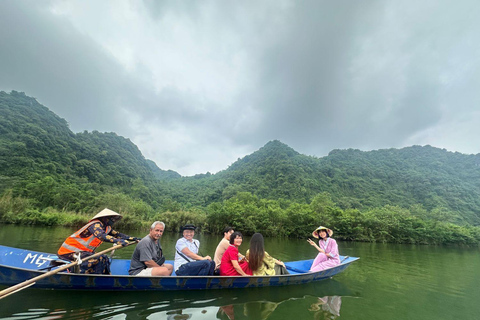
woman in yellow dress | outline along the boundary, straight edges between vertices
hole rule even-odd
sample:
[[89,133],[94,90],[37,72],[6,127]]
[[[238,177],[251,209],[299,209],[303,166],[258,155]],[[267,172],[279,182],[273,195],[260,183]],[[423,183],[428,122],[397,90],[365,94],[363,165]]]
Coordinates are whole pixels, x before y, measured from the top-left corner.
[[272,257],[264,250],[264,240],[262,234],[256,232],[252,237],[250,241],[250,249],[246,253],[246,257],[248,261],[250,268],[254,275],[272,275],[289,274],[283,262]]

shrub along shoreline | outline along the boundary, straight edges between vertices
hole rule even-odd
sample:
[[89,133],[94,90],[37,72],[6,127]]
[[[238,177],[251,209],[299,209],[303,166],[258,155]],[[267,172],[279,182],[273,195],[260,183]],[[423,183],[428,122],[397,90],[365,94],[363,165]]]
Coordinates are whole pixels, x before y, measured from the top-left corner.
[[167,231],[177,231],[184,223],[192,223],[199,227],[200,232],[209,233],[220,233],[227,224],[247,235],[259,232],[271,237],[288,237],[303,238],[311,236],[311,231],[321,224],[335,230],[335,239],[352,241],[415,244],[431,244],[480,245],[480,227],[455,224],[450,221],[455,219],[455,215],[441,208],[428,211],[418,204],[407,209],[396,206],[387,206],[363,210],[355,209],[341,209],[334,204],[327,193],[318,194],[309,204],[302,204],[282,199],[275,200],[261,199],[249,193],[242,192],[227,200],[210,204],[207,208],[184,208],[173,211],[157,212],[147,204],[137,200],[131,202],[126,196],[111,196],[110,200],[100,204],[95,208],[90,208],[88,213],[71,212],[52,208],[34,208],[28,199],[13,196],[7,192],[0,199],[0,223],[13,224],[53,226],[58,225],[76,227],[80,227],[90,220],[92,216],[102,209],[107,207],[122,214],[123,218],[118,224],[118,228],[139,229],[148,228],[152,221],[159,220],[166,222]]

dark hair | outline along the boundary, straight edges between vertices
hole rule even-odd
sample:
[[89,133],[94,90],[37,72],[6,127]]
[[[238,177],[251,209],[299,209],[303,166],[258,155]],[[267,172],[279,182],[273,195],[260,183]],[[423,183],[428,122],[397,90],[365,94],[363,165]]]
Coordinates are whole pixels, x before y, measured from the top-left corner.
[[255,233],[250,240],[249,257],[248,257],[250,269],[254,271],[258,270],[263,262],[264,254],[265,256],[264,244],[264,240],[262,234],[258,233]]
[[223,234],[230,232],[232,230],[233,230],[235,229],[229,226],[228,226],[226,227],[225,228],[223,232]]
[[181,234],[184,230],[190,230],[194,231],[196,230],[196,226],[195,226],[192,224],[187,224],[185,225],[180,228],[180,230]]
[[330,237],[330,236],[327,229],[319,229],[321,230],[317,230],[316,233],[319,239],[323,239],[325,238],[321,238],[320,235],[320,231],[325,231],[326,234],[325,239],[329,237]]
[[237,232],[232,233],[230,237],[230,241],[229,239],[230,244],[234,244],[234,240],[238,237],[243,238],[243,236],[241,232],[235,231]]

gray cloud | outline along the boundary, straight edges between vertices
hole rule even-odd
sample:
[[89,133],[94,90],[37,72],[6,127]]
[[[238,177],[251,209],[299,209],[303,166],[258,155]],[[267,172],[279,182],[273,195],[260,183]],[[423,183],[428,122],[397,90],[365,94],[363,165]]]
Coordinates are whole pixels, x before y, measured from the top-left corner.
[[[278,138],[310,154],[324,154],[334,148],[353,147],[367,149],[404,146],[409,137],[441,124],[446,113],[444,108],[458,110],[455,105],[447,106],[444,95],[449,89],[441,78],[446,74],[457,73],[457,65],[448,63],[452,57],[452,51],[462,52],[470,62],[476,60],[474,52],[478,52],[478,46],[473,40],[468,44],[462,38],[469,34],[478,34],[479,26],[471,12],[472,6],[456,6],[450,3],[425,2],[411,6],[403,3],[370,1],[361,3],[315,2],[293,8],[288,15],[285,29],[263,52],[259,82],[264,90],[258,92],[256,105],[261,106],[266,120],[259,134],[267,139]],[[415,143],[430,143],[441,145],[441,141],[419,141]],[[475,106],[469,105],[465,111],[472,112]],[[476,95],[475,90],[470,90],[467,95]],[[461,88],[456,98],[462,98]],[[477,62],[474,73],[478,76]],[[472,54],[465,54],[473,48]]]
[[117,97],[116,93],[124,89],[124,75],[121,68],[102,50],[87,37],[81,34],[65,19],[53,19],[43,6],[30,2],[21,2],[7,1],[1,3],[0,18],[0,39],[7,44],[0,46],[0,60],[2,71],[0,75],[0,88],[18,90],[35,97],[43,104],[67,120],[74,131],[91,130],[116,131],[127,135],[132,133],[121,129],[123,120],[119,112],[114,109]]
[[480,46],[478,42],[480,4],[475,1],[409,1],[405,2],[385,1],[285,1],[226,3],[215,1],[190,2],[176,1],[68,1],[33,2],[34,1],[0,1],[0,90],[18,90],[34,97],[69,122],[73,131],[92,130],[113,131],[134,141],[147,158],[152,158],[162,169],[172,169],[186,175],[223,170],[238,158],[254,151],[272,139],[279,139],[302,153],[321,156],[336,148],[358,148],[364,150],[426,144],[467,153],[479,153],[474,137],[480,134],[477,123],[480,119],[476,106],[480,103],[479,84]]

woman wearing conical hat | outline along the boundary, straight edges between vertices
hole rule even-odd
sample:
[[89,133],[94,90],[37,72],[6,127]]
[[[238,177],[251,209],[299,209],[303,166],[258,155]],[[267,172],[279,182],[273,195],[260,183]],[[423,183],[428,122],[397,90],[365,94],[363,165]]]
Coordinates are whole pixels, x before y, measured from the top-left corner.
[[315,272],[339,265],[340,261],[338,250],[338,246],[335,240],[330,237],[334,234],[332,230],[322,226],[320,226],[312,232],[312,236],[320,240],[318,246],[313,240],[309,239],[307,240],[311,245],[317,249],[318,253],[317,257],[314,260],[310,269],[310,272]]
[[87,257],[93,255],[96,248],[104,241],[119,244],[125,246],[128,244],[127,240],[132,241],[137,241],[141,239],[128,236],[112,229],[113,224],[122,218],[121,215],[109,209],[105,208],[91,219],[87,224],[67,238],[58,251],[59,258],[70,261],[75,261],[78,254],[83,261],[80,265],[80,273],[89,274],[109,274],[110,272],[108,255],[102,255],[97,258],[91,259]]

